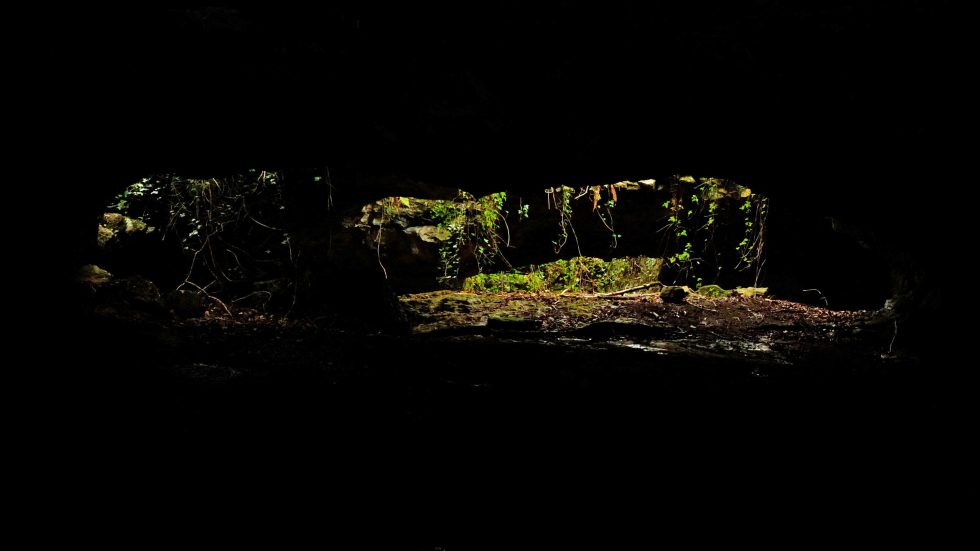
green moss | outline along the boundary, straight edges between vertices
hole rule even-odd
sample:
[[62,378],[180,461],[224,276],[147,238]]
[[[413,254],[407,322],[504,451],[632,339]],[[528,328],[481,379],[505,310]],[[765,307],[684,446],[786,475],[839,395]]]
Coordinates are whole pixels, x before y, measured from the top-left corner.
[[767,287],[740,287],[735,289],[735,293],[736,292],[744,297],[762,296],[765,295],[768,289]]
[[662,263],[661,259],[642,257],[615,258],[608,261],[590,257],[577,257],[567,260],[560,260],[534,267],[534,266],[518,271],[476,275],[466,279],[462,288],[467,291],[480,292],[529,292],[552,291],[583,292],[596,293],[617,291],[657,281]]
[[133,218],[117,213],[105,213],[98,227],[97,243],[100,248],[105,248],[111,245],[124,234],[142,234],[153,232],[155,228],[146,224],[145,222],[138,218]]
[[463,287],[463,291],[482,292],[536,292],[544,289],[544,283],[539,272],[531,272],[527,274],[515,273],[507,273],[479,274],[466,279]]
[[127,233],[140,232],[146,231],[147,232],[153,231],[153,228],[148,226],[145,222],[137,218],[124,217],[125,226],[125,230]]
[[100,224],[98,227],[97,243],[100,248],[105,248],[111,241],[117,233],[110,228]]
[[706,285],[697,290],[697,294],[702,296],[715,298],[728,296],[730,292],[717,285]]

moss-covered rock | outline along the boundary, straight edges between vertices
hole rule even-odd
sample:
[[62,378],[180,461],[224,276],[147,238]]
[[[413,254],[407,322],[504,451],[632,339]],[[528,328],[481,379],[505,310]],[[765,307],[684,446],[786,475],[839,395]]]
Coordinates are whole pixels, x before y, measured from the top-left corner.
[[766,294],[769,288],[766,287],[739,287],[734,290],[733,293],[736,293],[744,297],[748,298],[756,296],[762,296]]
[[121,242],[130,237],[137,235],[141,236],[154,232],[155,228],[148,225],[140,219],[126,216],[119,213],[105,213],[98,227],[97,242],[100,248],[104,249],[115,247]]
[[696,291],[698,295],[705,296],[703,297],[718,298],[728,296],[730,295],[730,291],[728,291],[717,285],[706,285],[701,287]]
[[563,291],[597,293],[618,291],[657,281],[663,260],[657,258],[639,257],[616,258],[606,261],[599,258],[585,257],[577,257],[569,260],[559,260],[538,266],[534,266],[510,272],[479,274],[466,279],[463,288],[468,291],[483,292],[518,292]]
[[545,283],[539,272],[531,272],[526,274],[516,273],[479,274],[466,279],[463,287],[464,291],[483,292],[537,292],[545,289]]
[[81,267],[78,272],[77,277],[79,282],[86,283],[93,285],[100,285],[113,279],[113,275],[109,272],[96,265],[90,264]]

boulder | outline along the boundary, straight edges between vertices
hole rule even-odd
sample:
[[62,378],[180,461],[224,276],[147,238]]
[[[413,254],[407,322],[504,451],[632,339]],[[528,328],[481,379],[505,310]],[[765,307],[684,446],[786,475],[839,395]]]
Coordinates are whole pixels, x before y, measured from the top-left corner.
[[676,286],[669,286],[661,289],[660,296],[661,300],[666,303],[681,304],[685,302],[685,300],[689,293],[684,287]]

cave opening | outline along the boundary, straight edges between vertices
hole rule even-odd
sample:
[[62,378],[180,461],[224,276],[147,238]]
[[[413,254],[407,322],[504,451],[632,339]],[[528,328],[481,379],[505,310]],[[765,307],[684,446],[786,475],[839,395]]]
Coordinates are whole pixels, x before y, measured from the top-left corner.
[[[401,296],[394,316],[414,319],[413,332],[427,315],[414,307],[427,297],[472,294],[524,294],[562,299],[578,295],[597,304],[634,299],[683,304],[688,297],[776,300],[822,310],[864,312],[881,310],[893,291],[888,268],[879,251],[871,250],[874,236],[829,216],[800,217],[784,208],[772,209],[768,197],[730,179],[678,175],[601,185],[551,186],[536,193],[499,191],[478,196],[465,191],[421,185],[416,189],[436,199],[407,195],[388,196],[359,206],[355,200],[337,206],[329,170],[286,173],[254,169],[235,175],[202,179],[169,174],[145,176],[108,199],[79,276],[95,295],[124,281],[159,290],[161,309],[183,319],[211,315],[234,318],[238,310],[279,317],[326,315],[342,326],[350,310],[337,286],[351,285],[352,295],[361,295],[364,281],[383,282],[369,294]],[[536,314],[544,319],[527,321],[552,330],[556,317]],[[565,321],[564,331],[597,313],[585,309],[577,321]],[[445,327],[460,321],[449,316],[435,325]],[[476,317],[485,325],[486,310]]]
[[[345,196],[343,183],[325,170],[249,171],[222,177],[146,176],[103,198],[76,283],[92,354],[127,358],[107,368],[108,388],[125,388],[124,406],[141,429],[180,448],[202,446],[218,453],[250,441],[283,441],[321,431],[349,444],[371,434],[385,444],[446,450],[445,446],[531,445],[540,433],[564,441],[651,430],[681,441],[694,434],[766,444],[760,436],[832,426],[860,431],[881,407],[895,407],[914,380],[919,350],[902,339],[908,314],[896,307],[892,276],[871,235],[824,214],[785,213],[779,201],[731,179],[674,175],[600,185],[523,188],[479,194],[410,181],[382,188],[396,193]],[[867,399],[883,383],[895,393]]]
[[[156,375],[193,385],[242,385],[261,389],[297,377],[325,384],[350,408],[354,395],[373,405],[371,418],[430,427],[450,422],[460,399],[473,398],[484,406],[463,407],[460,419],[486,424],[514,399],[527,419],[541,413],[536,393],[552,397],[569,416],[620,417],[625,406],[633,423],[693,395],[711,411],[729,398],[702,386],[705,377],[755,393],[771,384],[794,386],[814,370],[824,375],[910,364],[915,354],[898,336],[902,313],[885,300],[893,295],[888,267],[869,244],[873,238],[830,217],[786,214],[779,203],[732,179],[675,175],[609,184],[510,190],[482,194],[412,182],[387,187],[400,193],[364,202],[363,196],[345,197],[343,185],[324,170],[250,170],[229,176],[202,178],[168,174],[148,175],[106,198],[76,283],[101,346],[134,347],[133,356],[152,357]],[[580,409],[579,394],[604,402],[618,395],[611,410]],[[310,399],[311,418],[324,420],[321,399]],[[411,376],[397,369],[406,350],[412,352]],[[634,385],[658,397],[654,400],[631,393]],[[761,402],[770,407],[788,397],[772,395]],[[378,396],[364,397],[365,389],[387,389]],[[803,385],[811,399],[823,391]],[[593,370],[614,363],[601,377]]]
[[[433,485],[461,490],[446,504],[473,503],[462,494],[493,473],[556,473],[565,488],[615,472],[682,479],[674,496],[691,496],[687,481],[704,480],[696,496],[720,496],[726,483],[745,482],[729,496],[763,492],[771,504],[798,503],[816,494],[841,502],[863,495],[928,497],[919,503],[946,502],[965,485],[952,465],[976,463],[967,449],[975,374],[959,355],[962,284],[958,261],[969,256],[968,201],[960,202],[962,99],[962,17],[948,2],[835,2],[828,6],[769,1],[668,8],[631,2],[485,6],[475,18],[454,9],[265,6],[91,7],[47,10],[35,46],[46,54],[26,82],[39,102],[23,143],[45,145],[19,206],[42,269],[26,264],[34,289],[8,292],[29,299],[46,355],[68,351],[69,360],[52,359],[79,455],[93,449],[102,474],[124,459],[197,497],[218,476],[241,468],[230,484],[293,471],[299,457],[332,480],[417,481],[408,496],[428,495]],[[879,474],[873,492],[861,479]]]

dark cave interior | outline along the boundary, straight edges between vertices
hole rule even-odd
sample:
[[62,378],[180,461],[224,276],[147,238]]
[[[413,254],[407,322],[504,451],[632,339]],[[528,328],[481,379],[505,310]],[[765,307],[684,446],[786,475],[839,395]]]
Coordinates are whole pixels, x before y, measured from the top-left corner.
[[[50,38],[37,76],[38,128],[59,130],[45,138],[60,160],[47,174],[50,183],[45,294],[61,314],[53,331],[78,361],[58,376],[69,383],[71,448],[85,457],[124,456],[132,461],[99,465],[102,480],[138,480],[135,501],[203,495],[205,487],[220,487],[215,503],[234,510],[242,481],[281,493],[273,477],[353,496],[398,494],[398,503],[443,502],[399,515],[427,541],[473,542],[481,521],[459,511],[541,484],[562,493],[603,479],[619,487],[657,485],[679,503],[695,505],[695,494],[728,504],[750,494],[776,516],[784,504],[889,507],[910,511],[960,495],[976,497],[968,441],[972,379],[954,351],[959,337],[948,321],[954,292],[948,259],[961,253],[953,220],[940,212],[937,185],[958,155],[959,15],[950,2],[712,2],[660,4],[617,0],[598,7],[582,2],[404,5],[396,10],[357,3],[310,7],[181,4],[175,7],[73,8],[35,17]],[[367,208],[394,197],[397,214],[425,200],[452,200],[462,188],[476,199],[506,190],[509,231],[526,238],[514,267],[580,256],[518,227],[518,204],[555,217],[542,190],[602,188],[604,202],[616,182],[670,182],[682,173],[735,181],[770,201],[763,286],[768,297],[704,299],[695,292],[680,306],[652,296],[605,300],[599,324],[532,334],[508,317],[474,331],[419,334],[417,292],[436,292],[436,272],[426,263],[414,280],[381,273],[378,259],[397,265],[396,246],[419,244],[393,228],[388,249],[364,247],[386,229],[351,230]],[[156,238],[113,260],[98,257],[98,231],[108,207],[127,186],[155,174],[224,182],[251,169],[276,175],[286,216],[278,217],[289,257],[302,250],[285,301],[238,310],[216,299],[191,315],[137,301],[131,287],[100,296],[75,278],[82,264],[98,264],[121,276],[149,276],[165,294],[189,279],[186,253]],[[621,249],[611,252],[588,204],[571,214],[591,258],[666,256],[652,248],[666,215],[648,215],[656,201],[620,191]],[[577,310],[530,301],[536,323],[559,324]],[[740,334],[788,350],[778,361],[737,344]],[[694,312],[712,311],[728,325],[701,332]],[[754,285],[734,277],[718,281],[725,290]],[[460,519],[457,537],[433,519]],[[330,483],[308,471],[339,473]],[[635,324],[638,316],[674,323]]]

